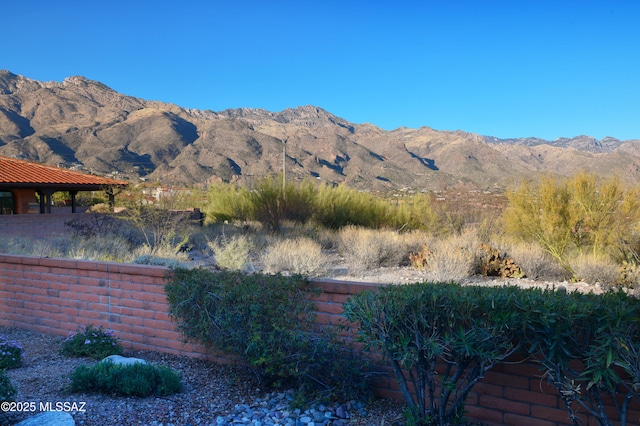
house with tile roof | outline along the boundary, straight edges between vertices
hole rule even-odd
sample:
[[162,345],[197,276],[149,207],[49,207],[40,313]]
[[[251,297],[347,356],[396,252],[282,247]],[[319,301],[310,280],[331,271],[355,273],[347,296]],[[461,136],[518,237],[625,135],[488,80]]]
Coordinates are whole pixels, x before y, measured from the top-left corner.
[[42,214],[51,213],[52,202],[51,197],[55,192],[68,191],[71,196],[71,205],[72,213],[76,213],[76,196],[79,191],[104,191],[108,194],[111,205],[113,205],[115,189],[127,187],[127,182],[93,175],[18,159],[0,156],[0,215],[15,214],[38,213]]

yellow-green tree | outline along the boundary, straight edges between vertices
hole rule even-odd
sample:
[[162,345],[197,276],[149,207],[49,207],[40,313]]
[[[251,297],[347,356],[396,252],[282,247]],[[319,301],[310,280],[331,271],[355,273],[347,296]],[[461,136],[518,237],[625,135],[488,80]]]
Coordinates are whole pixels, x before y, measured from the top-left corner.
[[575,276],[568,259],[568,254],[572,251],[580,253],[590,253],[596,259],[601,256],[620,257],[628,248],[629,236],[633,235],[640,217],[638,210],[638,198],[635,191],[624,187],[618,179],[614,178],[603,180],[592,174],[581,172],[566,180],[548,177],[539,180],[522,183],[519,187],[507,193],[508,205],[504,215],[505,231],[526,241],[537,243],[560,263],[564,268]]
[[537,182],[530,181],[522,183],[519,188],[507,192],[508,205],[504,213],[505,230],[509,233],[525,240],[537,243],[560,263],[564,268],[573,273],[566,257],[566,253],[571,241],[570,194],[566,187],[562,187],[553,178],[547,177]]

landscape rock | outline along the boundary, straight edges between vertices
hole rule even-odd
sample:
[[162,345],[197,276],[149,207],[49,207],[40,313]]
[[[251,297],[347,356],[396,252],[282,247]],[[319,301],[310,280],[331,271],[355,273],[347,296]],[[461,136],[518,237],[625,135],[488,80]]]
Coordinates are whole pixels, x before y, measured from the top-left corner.
[[120,355],[110,355],[102,360],[101,362],[112,362],[119,365],[132,365],[137,363],[144,364],[148,363],[144,360],[139,358],[129,357],[124,357]]
[[29,418],[17,424],[16,426],[75,426],[75,422],[72,416],[68,412],[58,411],[46,411]]

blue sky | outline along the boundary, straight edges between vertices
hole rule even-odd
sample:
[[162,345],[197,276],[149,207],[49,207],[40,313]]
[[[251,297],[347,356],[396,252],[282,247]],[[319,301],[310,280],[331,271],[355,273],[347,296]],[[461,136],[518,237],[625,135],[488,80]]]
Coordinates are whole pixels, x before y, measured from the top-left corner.
[[82,1],[21,0],[3,3],[1,69],[42,81],[62,81],[66,76],[79,75],[99,81],[124,94],[198,109],[261,108],[271,111],[312,104],[354,123],[371,123],[386,129],[427,126],[440,130],[460,130],[504,138],[533,136],[548,139],[581,135],[640,140],[640,1],[452,0],[396,1],[360,0],[185,1],[138,0]]

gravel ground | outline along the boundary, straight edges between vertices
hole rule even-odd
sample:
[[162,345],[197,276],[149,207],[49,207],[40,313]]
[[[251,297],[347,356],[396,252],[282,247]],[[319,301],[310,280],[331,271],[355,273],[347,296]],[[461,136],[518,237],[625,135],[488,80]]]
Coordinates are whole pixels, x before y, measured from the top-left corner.
[[95,362],[87,359],[62,357],[58,352],[62,338],[13,328],[0,327],[0,334],[9,339],[20,341],[24,349],[25,359],[22,367],[8,370],[7,374],[18,391],[16,402],[35,402],[36,412],[0,413],[0,426],[12,425],[39,412],[40,403],[67,402],[72,409],[74,404],[85,409],[71,412],[77,425],[93,426],[122,425],[184,426],[189,425],[263,425],[280,424],[317,426],[322,425],[388,425],[401,424],[403,407],[401,403],[385,400],[377,400],[365,405],[355,401],[322,405],[317,404],[297,410],[289,407],[290,392],[269,392],[259,388],[256,380],[247,370],[237,366],[221,365],[207,361],[152,352],[132,351],[124,355],[142,358],[156,365],[164,365],[180,372],[182,376],[183,389],[181,393],[168,397],[149,397],[145,398],[115,397],[100,394],[70,393],[64,391],[69,382],[69,375],[77,366]]

